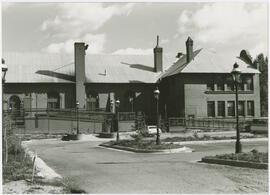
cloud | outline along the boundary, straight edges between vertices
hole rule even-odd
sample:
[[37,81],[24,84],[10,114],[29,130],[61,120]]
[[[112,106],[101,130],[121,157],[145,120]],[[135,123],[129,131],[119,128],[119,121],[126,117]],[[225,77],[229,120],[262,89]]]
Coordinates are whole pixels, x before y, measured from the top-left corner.
[[77,42],[84,42],[89,45],[88,50],[87,48],[86,53],[90,53],[94,54],[98,53],[102,53],[104,49],[104,45],[106,40],[106,38],[105,34],[86,34],[85,36],[80,39],[70,39],[63,42],[53,43],[51,44],[47,47],[41,50],[44,52],[51,53],[73,53],[74,51],[74,43]]
[[182,12],[178,19],[178,33],[181,35],[190,35],[194,37],[197,41],[204,43],[210,43],[223,44],[227,45],[232,43],[241,42],[253,42],[256,46],[259,42],[265,45],[262,47],[267,47],[267,29],[268,25],[267,3],[259,3],[255,4],[239,2],[235,3],[229,2],[215,2],[217,3],[208,4],[199,9],[194,12],[190,12],[188,9]]
[[41,26],[41,30],[48,32],[52,35],[57,36],[59,35],[63,37],[78,37],[84,34],[92,32],[98,29],[105,24],[108,20],[114,16],[118,16],[123,15],[128,16],[131,12],[134,4],[130,3],[126,4],[118,4],[114,5],[106,6],[106,4],[98,3],[61,3],[57,4],[59,10],[57,15],[53,18],[48,19],[43,22]]
[[169,41],[169,39],[162,39],[160,43],[163,44],[167,44]]
[[153,50],[152,48],[150,49],[133,48],[132,48],[128,48],[124,49],[120,49],[112,53],[114,55],[149,55],[153,54]]

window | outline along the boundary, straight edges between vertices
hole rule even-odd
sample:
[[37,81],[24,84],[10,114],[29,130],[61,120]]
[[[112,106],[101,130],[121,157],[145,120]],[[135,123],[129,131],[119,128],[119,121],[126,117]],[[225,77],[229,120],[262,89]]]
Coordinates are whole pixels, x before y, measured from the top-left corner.
[[90,91],[92,92],[88,93],[87,98],[87,103],[86,108],[91,111],[94,111],[99,107],[98,102],[99,98],[98,94],[94,91]]
[[214,83],[207,83],[207,91],[214,91]]
[[215,117],[215,102],[213,101],[208,101],[207,104],[207,109],[208,117]]
[[223,76],[219,75],[221,76],[217,76],[216,78],[217,90],[220,91],[224,91],[224,80]]
[[47,105],[48,109],[59,109],[60,107],[60,98],[59,93],[55,92],[49,92],[47,95],[48,99],[47,101]]
[[244,78],[244,82],[246,85],[246,90],[253,90],[253,79],[252,75],[246,75]]
[[235,102],[233,101],[229,101],[227,102],[228,116],[235,116]]
[[231,75],[228,75],[226,78],[227,90],[229,91],[233,91],[234,89],[234,83]]
[[244,89],[244,80],[241,74],[240,76],[238,86],[238,90],[243,91]]
[[245,116],[245,102],[243,101],[239,101],[238,104],[238,112],[239,116]]
[[218,114],[216,115],[220,116],[225,117],[225,102],[223,101],[218,101]]
[[247,101],[247,115],[250,116],[254,116],[254,101]]

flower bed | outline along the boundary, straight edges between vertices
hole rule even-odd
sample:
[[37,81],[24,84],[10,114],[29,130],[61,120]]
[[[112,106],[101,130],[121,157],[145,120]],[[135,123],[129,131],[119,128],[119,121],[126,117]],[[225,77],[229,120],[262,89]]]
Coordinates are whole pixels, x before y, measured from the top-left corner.
[[120,146],[132,148],[136,149],[151,150],[160,150],[171,149],[180,148],[184,147],[178,144],[172,144],[174,143],[167,144],[163,143],[165,144],[156,145],[156,142],[153,140],[144,140],[137,142],[139,141],[133,140],[120,140],[119,142],[113,141],[108,142],[108,145],[113,146]]
[[232,153],[233,154],[226,154],[213,156],[209,156],[202,158],[202,162],[217,164],[227,165],[234,166],[245,167],[263,169],[267,169],[268,167],[268,153],[260,152],[259,152],[255,149],[250,152],[246,153],[240,153],[236,154]]
[[235,153],[229,154],[217,155],[214,157],[218,159],[233,160],[238,160],[251,162],[262,163],[268,163],[268,153],[259,152],[256,150],[251,150],[253,151],[247,153],[243,153],[233,154]]

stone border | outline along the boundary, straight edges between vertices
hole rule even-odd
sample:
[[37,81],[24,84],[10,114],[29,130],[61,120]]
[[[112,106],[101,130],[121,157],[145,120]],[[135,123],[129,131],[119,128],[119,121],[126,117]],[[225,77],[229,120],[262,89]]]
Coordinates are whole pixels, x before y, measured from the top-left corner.
[[263,169],[268,169],[268,163],[258,163],[245,161],[235,160],[230,160],[220,159],[213,157],[205,157],[200,161],[203,162],[213,164],[227,165],[231,166],[244,167],[250,168]]
[[[37,175],[45,179],[46,180],[55,180],[62,179],[62,176],[58,174],[51,168],[40,158],[39,159],[38,154],[35,160],[35,164],[37,172]],[[32,160],[33,161],[36,154],[27,147],[27,143],[32,142],[30,141],[23,141],[21,145],[25,152]]]
[[121,150],[128,151],[136,153],[178,153],[182,152],[185,153],[192,152],[194,151],[190,148],[183,146],[185,147],[171,149],[157,150],[149,150],[139,149],[128,147],[114,145],[114,146],[109,145],[109,144],[104,143],[99,145],[100,146]]

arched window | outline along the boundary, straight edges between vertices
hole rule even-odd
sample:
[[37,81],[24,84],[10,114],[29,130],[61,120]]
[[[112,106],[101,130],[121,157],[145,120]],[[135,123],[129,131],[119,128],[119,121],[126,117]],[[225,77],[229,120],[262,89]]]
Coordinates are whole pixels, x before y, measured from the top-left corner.
[[47,108],[50,109],[59,109],[60,107],[60,97],[59,93],[55,92],[48,92],[47,95],[48,99],[47,97]]
[[22,103],[20,99],[17,95],[12,95],[9,99],[9,107],[11,110],[10,109],[11,113],[11,116],[13,119],[20,115],[20,109],[22,105],[20,104]]
[[20,98],[16,95],[12,95],[9,99],[9,108],[11,108],[13,110],[20,110],[21,102]]
[[99,105],[98,106],[99,100],[98,92],[97,94],[95,91],[92,91],[88,93],[87,96],[87,110],[94,111],[97,109],[98,109]]

